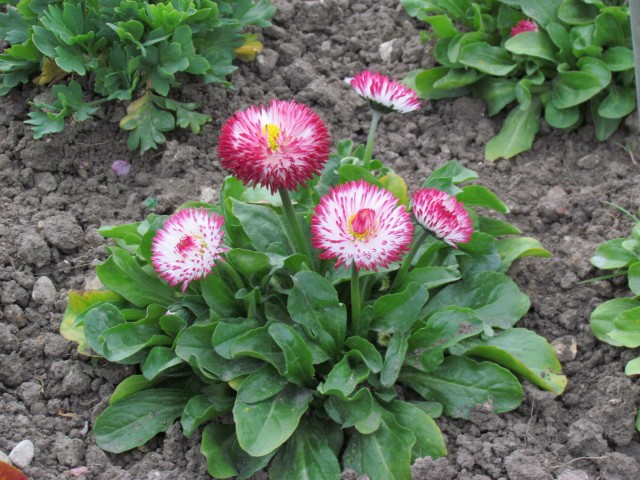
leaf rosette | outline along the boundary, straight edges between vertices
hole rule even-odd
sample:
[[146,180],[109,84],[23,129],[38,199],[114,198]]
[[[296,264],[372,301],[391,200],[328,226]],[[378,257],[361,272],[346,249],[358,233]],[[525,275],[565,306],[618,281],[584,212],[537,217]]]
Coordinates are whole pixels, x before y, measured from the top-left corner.
[[[401,274],[402,260],[374,270],[361,269],[357,278],[360,311],[353,310],[352,273],[314,250],[310,257],[297,251],[284,204],[265,187],[248,187],[232,176],[222,184],[219,206],[196,203],[181,206],[222,217],[225,250],[208,276],[171,287],[153,269],[154,239],[169,219],[153,214],[140,223],[101,228],[101,233],[114,241],[108,260],[96,269],[106,291],[71,293],[61,332],[80,344],[81,353],[98,355],[117,363],[139,365],[139,372],[118,385],[106,410],[97,419],[94,430],[99,446],[114,453],[140,446],[179,419],[187,437],[204,425],[202,448],[211,475],[217,478],[246,478],[265,467],[272,478],[339,479],[342,468],[351,468],[374,479],[410,479],[410,463],[421,457],[439,458],[446,455],[446,445],[434,419],[442,413],[455,418],[468,418],[477,404],[487,404],[497,413],[515,409],[522,402],[522,379],[560,395],[567,383],[548,341],[529,330],[514,327],[530,308],[529,299],[506,274],[513,260],[526,256],[550,256],[542,246],[505,221],[486,215],[487,210],[508,214],[508,208],[488,188],[469,183],[478,175],[452,160],[430,174],[422,186],[455,196],[474,231],[466,243],[456,244],[426,233]],[[338,144],[338,152],[330,157],[322,172],[290,195],[304,238],[312,238],[311,218],[320,200],[334,185],[373,181],[377,189],[386,185],[404,211],[408,193],[403,179],[376,159],[363,168],[364,149],[346,141]],[[365,214],[349,227],[362,237],[373,224]],[[182,238],[175,248],[190,248],[194,245]]]

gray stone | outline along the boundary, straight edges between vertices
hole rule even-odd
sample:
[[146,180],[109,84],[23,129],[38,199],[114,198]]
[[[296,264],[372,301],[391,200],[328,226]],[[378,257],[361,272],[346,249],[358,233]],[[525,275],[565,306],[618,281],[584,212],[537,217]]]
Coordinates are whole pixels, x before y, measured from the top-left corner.
[[25,373],[22,360],[15,354],[10,355],[0,355],[0,381],[9,387],[16,387],[23,383],[23,377]]
[[66,356],[68,351],[70,342],[61,336],[56,334],[51,333],[47,334],[44,349],[45,356],[51,358],[58,358]]
[[29,466],[34,456],[34,447],[33,443],[29,440],[22,440],[13,448],[9,454],[10,459],[14,465],[20,468],[24,468]]
[[34,185],[40,192],[44,193],[48,193],[54,191],[57,187],[57,182],[54,176],[49,172],[39,172],[34,174]]
[[103,450],[96,446],[88,446],[85,457],[85,463],[90,467],[106,467],[111,465],[111,462],[109,458]]
[[542,465],[541,459],[533,455],[531,451],[523,450],[517,450],[505,458],[504,462],[509,478],[521,480],[553,480],[552,476]]
[[395,48],[396,39],[391,40],[380,44],[378,49],[381,59],[386,63],[399,61],[401,56],[402,52],[400,48]]
[[63,214],[47,218],[43,223],[43,233],[45,238],[49,243],[57,248],[62,252],[66,254],[72,253],[81,247],[84,241],[84,232],[72,216]]
[[555,480],[590,480],[588,473],[582,470],[569,470],[560,474]]
[[22,287],[14,280],[10,280],[10,281],[2,283],[2,288],[0,298],[0,302],[4,304],[8,304],[17,303],[22,307],[26,307],[29,301],[30,296],[26,289]]
[[29,231],[19,236],[17,240],[18,252],[17,251],[18,258],[26,263],[33,265],[39,268],[48,265],[51,260],[51,256],[49,248],[44,238],[34,231]]
[[54,285],[52,281],[49,277],[43,276],[37,279],[33,288],[32,293],[32,299],[36,302],[40,304],[47,305],[51,305],[55,303],[57,297],[57,293]]
[[206,203],[215,203],[218,196],[216,192],[217,191],[212,188],[208,187],[202,187],[201,190],[200,197],[200,201]]
[[256,58],[256,62],[258,66],[258,70],[259,74],[262,79],[267,79],[271,77],[276,67],[279,58],[279,54],[277,51],[269,49],[264,49]]
[[38,401],[42,400],[42,387],[39,383],[32,381],[23,383],[17,390],[17,393],[21,400],[29,407]]
[[560,362],[564,362],[571,361],[575,359],[577,355],[577,338],[571,335],[567,335],[556,339],[551,343],[551,346],[555,352]]
[[85,447],[84,442],[80,439],[72,439],[68,437],[59,435],[56,439],[53,446],[53,450],[59,463],[71,467],[75,467],[80,465],[83,463],[85,455]]
[[13,334],[9,325],[0,322],[0,353],[8,354],[14,352],[18,351],[20,343],[17,337]]
[[62,393],[69,395],[79,395],[85,393],[90,389],[91,379],[87,374],[83,372],[80,366],[76,364],[72,366],[69,372],[65,376],[62,382]]

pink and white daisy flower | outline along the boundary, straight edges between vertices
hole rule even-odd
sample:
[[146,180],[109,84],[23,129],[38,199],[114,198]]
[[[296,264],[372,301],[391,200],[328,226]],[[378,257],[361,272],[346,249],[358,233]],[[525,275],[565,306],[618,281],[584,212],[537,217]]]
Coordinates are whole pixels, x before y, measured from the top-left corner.
[[435,189],[423,188],[413,194],[413,214],[420,225],[451,246],[458,249],[458,243],[468,243],[471,239],[473,228],[471,219],[463,204],[445,192]]
[[330,142],[327,128],[318,115],[305,105],[287,101],[271,100],[269,106],[253,106],[243,111],[238,112],[226,122],[222,128],[218,148],[218,154],[223,167],[232,171],[235,176],[248,185],[260,185],[270,189],[273,194],[279,189],[295,190],[316,175],[320,173],[329,156]]
[[169,217],[162,228],[157,232],[152,244],[152,263],[158,275],[166,280],[172,287],[182,283],[182,292],[185,292],[190,282],[206,277],[212,270],[221,253],[228,250],[222,246],[223,232],[223,217],[215,214],[210,214],[202,208],[189,208],[180,211]]
[[522,20],[517,23],[511,30],[511,37],[515,36],[522,33],[532,31],[538,31],[538,27],[536,23],[529,19],[525,19],[527,20]]
[[336,266],[343,265],[348,268],[353,262],[357,269],[372,269],[376,272],[378,267],[386,268],[391,263],[399,260],[405,251],[409,249],[413,233],[413,227],[410,216],[403,206],[398,206],[397,198],[390,192],[361,180],[356,182],[351,182],[332,187],[329,194],[322,197],[311,219],[312,239],[312,246],[325,251],[320,254],[321,259],[337,258]]
[[385,113],[396,111],[394,112],[407,113],[419,109],[421,104],[416,92],[412,89],[403,84],[391,79],[387,76],[369,71],[364,71],[351,78],[347,78],[346,82],[350,84],[359,95],[369,102],[373,109]]

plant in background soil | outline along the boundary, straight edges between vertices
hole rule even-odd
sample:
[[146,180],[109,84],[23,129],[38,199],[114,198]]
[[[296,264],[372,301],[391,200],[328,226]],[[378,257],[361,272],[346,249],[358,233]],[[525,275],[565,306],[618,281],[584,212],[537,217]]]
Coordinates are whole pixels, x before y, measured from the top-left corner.
[[376,126],[382,114],[419,109],[416,93],[382,75],[364,72],[349,81],[357,93],[372,103],[374,119],[366,147],[344,140],[330,156],[327,129],[318,116],[304,105],[278,100],[237,113],[223,126],[218,151],[222,165],[234,173],[222,185],[219,205],[188,203],[171,216],[150,215],[140,223],[101,228],[101,233],[115,242],[108,259],[96,269],[105,290],[71,293],[60,333],[79,343],[79,352],[138,367],[140,371],[117,386],[108,406],[95,422],[94,433],[101,448],[118,453],[138,447],[179,419],[186,437],[204,425],[201,450],[207,459],[209,473],[216,478],[246,478],[264,468],[273,479],[339,479],[343,468],[350,468],[373,479],[410,479],[410,466],[417,458],[446,456],[444,440],[434,420],[443,413],[454,418],[468,418],[477,404],[486,404],[497,413],[515,409],[522,401],[521,379],[560,395],[567,383],[557,358],[545,339],[515,324],[530,308],[530,300],[505,273],[517,257],[550,255],[540,244],[506,222],[475,210],[509,211],[489,189],[472,182],[478,175],[454,160],[433,171],[410,200],[404,180],[372,155]]
[[616,131],[623,118],[633,111],[636,103],[634,88],[634,59],[628,7],[624,1],[556,0],[483,0],[479,1],[401,0],[408,13],[428,23],[436,39],[433,51],[438,67],[413,71],[405,81],[415,87],[421,97],[433,99],[448,98],[471,94],[484,100],[490,117],[509,109],[500,132],[486,144],[485,159],[509,158],[530,149],[540,126],[540,116],[552,127],[564,130],[574,129],[587,120],[593,122],[598,140],[605,140]]
[[[614,346],[624,346],[630,348],[636,348],[640,346],[640,325],[638,321],[640,314],[640,220],[634,215],[618,206],[613,205],[631,218],[636,222],[628,238],[617,238],[603,242],[590,260],[593,265],[604,270],[614,270],[612,274],[597,278],[597,280],[626,276],[633,297],[608,300],[597,307],[591,314],[590,323],[592,331],[598,339]],[[624,370],[627,375],[640,375],[640,357],[628,362]],[[636,428],[640,431],[640,413],[636,419]]]
[[[189,128],[196,134],[210,118],[197,111],[199,104],[169,98],[170,89],[180,86],[179,74],[197,75],[204,83],[218,82],[231,87],[225,79],[236,68],[231,64],[236,55],[250,61],[261,46],[254,35],[243,36],[240,32],[249,25],[267,27],[275,11],[269,0],[167,0],[158,2],[122,0],[51,1],[5,0],[0,3],[8,3],[5,14],[0,12],[0,39],[9,45],[0,56],[0,95],[4,95],[18,85],[32,81],[40,85],[52,85],[50,101],[36,101],[26,123],[31,124],[35,138],[62,131],[67,117],[80,122],[92,118],[102,103],[113,100],[130,101],[126,114],[120,121],[120,127],[129,132],[128,147],[142,153],[165,141],[165,134],[177,127]],[[92,89],[96,96],[86,94]]]

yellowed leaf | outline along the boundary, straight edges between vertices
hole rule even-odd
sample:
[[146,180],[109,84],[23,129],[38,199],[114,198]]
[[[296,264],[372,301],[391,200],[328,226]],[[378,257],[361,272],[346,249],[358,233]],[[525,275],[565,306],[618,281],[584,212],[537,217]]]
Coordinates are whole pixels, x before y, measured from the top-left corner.
[[42,65],[42,69],[41,74],[33,79],[33,83],[40,85],[50,85],[57,82],[61,80],[69,74],[63,70],[52,60],[46,57]]

